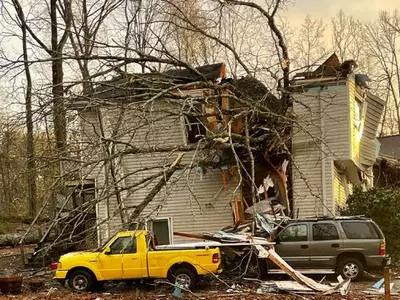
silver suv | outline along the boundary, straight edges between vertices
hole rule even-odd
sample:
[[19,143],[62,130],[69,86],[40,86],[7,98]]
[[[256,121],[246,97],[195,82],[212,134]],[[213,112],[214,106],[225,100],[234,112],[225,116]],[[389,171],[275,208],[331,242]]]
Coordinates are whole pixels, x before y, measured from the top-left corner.
[[[364,270],[383,267],[389,261],[385,255],[385,241],[383,233],[375,223],[370,219],[363,217],[338,217],[336,218],[309,218],[297,220],[292,220],[277,234],[276,243],[276,252],[288,263],[294,268],[301,272],[311,274],[323,274],[336,273],[340,274],[345,278],[350,278],[353,280],[357,280],[361,278]],[[268,262],[268,272],[273,273],[277,267],[272,262]]]

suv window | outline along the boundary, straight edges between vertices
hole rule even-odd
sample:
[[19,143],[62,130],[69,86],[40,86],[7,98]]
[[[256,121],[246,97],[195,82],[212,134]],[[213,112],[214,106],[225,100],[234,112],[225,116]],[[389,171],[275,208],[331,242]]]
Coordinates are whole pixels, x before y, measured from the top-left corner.
[[111,246],[110,245],[110,250],[112,254],[127,253],[136,253],[136,239],[137,238],[128,236],[126,237],[121,237],[115,240]]
[[380,237],[379,236],[372,224],[368,222],[353,222],[345,221],[347,222],[342,222],[342,227],[348,239],[377,239]]
[[338,232],[335,225],[330,223],[319,223],[317,224],[313,224],[312,227],[313,240],[315,241],[332,240],[338,240],[339,238]]
[[308,240],[307,229],[307,225],[305,224],[294,224],[296,225],[291,225],[282,231],[280,235],[280,240],[283,242],[289,242],[306,241]]

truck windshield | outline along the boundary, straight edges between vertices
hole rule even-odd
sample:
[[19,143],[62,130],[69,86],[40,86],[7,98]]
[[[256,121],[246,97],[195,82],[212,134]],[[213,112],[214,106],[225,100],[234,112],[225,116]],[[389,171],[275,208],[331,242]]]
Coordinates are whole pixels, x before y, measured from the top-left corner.
[[104,250],[106,246],[110,241],[112,239],[116,236],[114,235],[112,236],[105,241],[102,245],[103,246],[101,246],[96,250],[100,252]]

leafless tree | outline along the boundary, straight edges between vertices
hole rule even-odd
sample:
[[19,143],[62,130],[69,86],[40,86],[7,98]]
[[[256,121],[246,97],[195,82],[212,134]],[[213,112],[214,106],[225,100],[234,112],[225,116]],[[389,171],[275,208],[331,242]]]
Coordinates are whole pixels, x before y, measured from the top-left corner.
[[399,104],[400,90],[400,77],[399,54],[399,36],[400,32],[398,26],[400,18],[397,12],[391,14],[387,12],[382,12],[376,22],[365,26],[366,30],[364,36],[369,57],[373,59],[377,66],[373,72],[375,87],[384,99],[388,99],[382,123],[381,135],[385,134],[395,134],[399,132],[400,124],[400,108]]
[[316,64],[321,62],[321,60],[327,57],[327,47],[325,39],[327,34],[326,26],[322,20],[313,19],[309,16],[307,16],[298,32],[297,38],[294,42],[293,51],[296,55],[296,62],[299,67],[306,67],[308,71],[315,68]]

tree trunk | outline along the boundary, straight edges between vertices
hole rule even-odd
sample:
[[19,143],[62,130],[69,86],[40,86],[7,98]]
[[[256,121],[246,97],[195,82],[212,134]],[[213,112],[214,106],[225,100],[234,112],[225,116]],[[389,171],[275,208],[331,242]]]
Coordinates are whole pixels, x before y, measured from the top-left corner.
[[66,114],[64,105],[63,92],[63,76],[62,53],[62,46],[58,43],[57,12],[57,0],[51,0],[50,10],[51,20],[51,34],[52,56],[52,79],[53,109],[53,113],[54,131],[56,142],[56,147],[60,155],[65,149],[66,145]]
[[35,158],[34,147],[33,124],[32,101],[32,83],[28,60],[27,37],[27,29],[25,17],[21,6],[18,0],[13,0],[14,6],[17,12],[18,17],[21,23],[22,39],[23,54],[24,62],[24,66],[27,83],[25,98],[26,120],[27,135],[26,139],[27,165],[27,183],[28,193],[29,215],[32,217],[34,217],[36,213],[36,181]]

